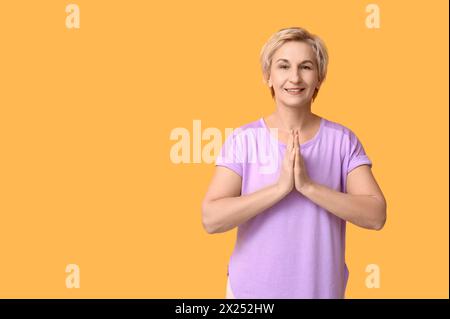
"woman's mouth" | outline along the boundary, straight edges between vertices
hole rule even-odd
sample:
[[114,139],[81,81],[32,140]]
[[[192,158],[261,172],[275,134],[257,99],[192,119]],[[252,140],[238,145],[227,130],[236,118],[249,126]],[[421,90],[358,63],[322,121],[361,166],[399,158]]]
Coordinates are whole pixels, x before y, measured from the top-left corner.
[[294,89],[284,89],[288,94],[293,95],[298,95],[302,94],[302,92],[306,89],[304,88],[294,88],[296,89],[292,88]]

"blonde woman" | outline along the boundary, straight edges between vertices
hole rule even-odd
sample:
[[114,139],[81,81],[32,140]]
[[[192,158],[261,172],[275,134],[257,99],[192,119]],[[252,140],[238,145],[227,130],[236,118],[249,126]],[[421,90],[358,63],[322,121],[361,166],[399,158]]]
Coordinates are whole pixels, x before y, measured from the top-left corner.
[[357,136],[345,126],[311,113],[311,105],[327,75],[328,53],[323,41],[317,36],[302,28],[295,27],[283,29],[274,34],[263,47],[260,56],[263,75],[275,102],[275,109],[273,113],[242,126],[228,136],[216,161],[216,170],[202,204],[202,222],[207,232],[211,234],[225,232],[238,227],[236,243],[228,265],[227,298],[344,298],[349,274],[345,259],[345,242],[346,222],[371,230],[381,230],[386,220],[386,201],[371,171],[372,164]]

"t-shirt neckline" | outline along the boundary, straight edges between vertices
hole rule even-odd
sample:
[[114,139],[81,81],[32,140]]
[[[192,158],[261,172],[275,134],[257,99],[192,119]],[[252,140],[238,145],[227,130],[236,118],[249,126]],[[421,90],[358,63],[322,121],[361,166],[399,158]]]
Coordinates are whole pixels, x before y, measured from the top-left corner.
[[[320,125],[318,131],[313,138],[300,145],[301,149],[309,146],[315,143],[320,137],[322,133],[324,125],[325,125],[325,118],[321,117]],[[282,142],[278,139],[274,137],[271,133],[269,128],[266,124],[264,120],[264,117],[260,117],[260,121],[262,125],[267,131],[271,138],[277,142],[280,146],[285,147],[286,147],[286,144]]]

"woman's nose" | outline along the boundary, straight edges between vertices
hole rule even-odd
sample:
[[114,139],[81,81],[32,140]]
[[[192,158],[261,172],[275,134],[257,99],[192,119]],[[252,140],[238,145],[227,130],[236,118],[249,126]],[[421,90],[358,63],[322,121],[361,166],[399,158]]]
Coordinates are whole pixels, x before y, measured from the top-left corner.
[[299,71],[293,71],[291,75],[290,74],[290,78],[291,82],[296,83],[301,82],[301,77],[299,73]]

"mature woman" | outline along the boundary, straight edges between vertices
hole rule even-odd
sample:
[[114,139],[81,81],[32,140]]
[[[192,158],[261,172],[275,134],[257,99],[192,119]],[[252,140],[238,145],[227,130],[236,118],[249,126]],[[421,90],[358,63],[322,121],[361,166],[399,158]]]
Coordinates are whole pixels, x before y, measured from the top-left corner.
[[386,201],[371,171],[372,164],[357,136],[349,129],[342,125],[312,113],[311,105],[318,93],[327,73],[328,55],[325,45],[320,38],[304,29],[295,27],[280,30],[270,38],[261,50],[261,62],[264,79],[270,89],[277,108],[272,114],[240,127],[228,136],[216,161],[216,170],[202,205],[203,224],[208,233],[220,233],[238,227],[236,244],[228,265],[227,298],[344,298],[349,274],[345,261],[345,233],[347,221],[366,229],[381,230],[386,220]]

